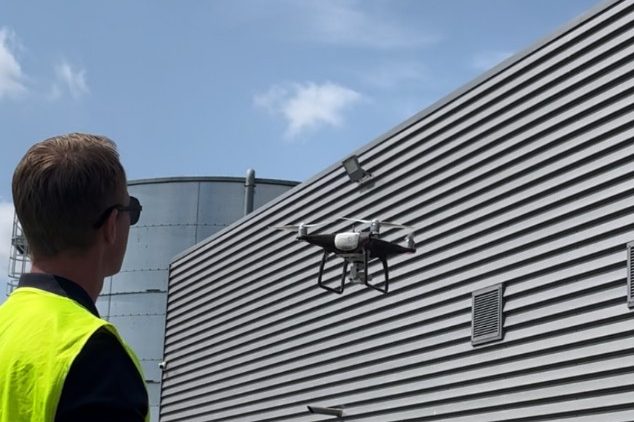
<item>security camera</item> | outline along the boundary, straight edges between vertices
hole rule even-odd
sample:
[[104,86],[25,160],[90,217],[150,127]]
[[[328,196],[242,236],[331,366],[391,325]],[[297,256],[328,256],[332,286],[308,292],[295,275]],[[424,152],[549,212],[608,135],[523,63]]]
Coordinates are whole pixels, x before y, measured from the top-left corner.
[[331,415],[339,417],[343,417],[343,409],[334,407],[327,407],[309,406],[311,405],[307,406],[307,407],[310,413],[318,414]]
[[158,365],[161,370],[165,370],[166,368],[167,362],[165,361],[163,361],[158,364]]

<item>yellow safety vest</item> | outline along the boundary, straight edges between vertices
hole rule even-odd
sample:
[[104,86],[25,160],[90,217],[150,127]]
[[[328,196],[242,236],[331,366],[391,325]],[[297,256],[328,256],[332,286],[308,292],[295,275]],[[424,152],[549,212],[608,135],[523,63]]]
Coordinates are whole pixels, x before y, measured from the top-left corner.
[[[53,422],[66,377],[73,362],[91,336],[99,329],[103,327],[110,331],[124,346],[143,378],[142,368],[137,357],[130,347],[124,342],[113,325],[97,317],[71,299],[39,289],[28,287],[20,287],[14,291],[0,308],[0,422]],[[147,414],[146,421],[150,420]]]

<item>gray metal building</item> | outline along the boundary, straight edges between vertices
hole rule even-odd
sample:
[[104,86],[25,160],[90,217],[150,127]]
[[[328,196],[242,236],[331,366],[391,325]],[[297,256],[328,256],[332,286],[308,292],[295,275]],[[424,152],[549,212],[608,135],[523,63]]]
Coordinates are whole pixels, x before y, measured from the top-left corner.
[[[634,297],[631,246],[634,236],[634,0],[606,2],[356,152],[360,162],[373,178],[362,184],[351,181],[339,162],[250,215],[182,253],[170,264],[160,421],[293,421],[338,420],[372,422],[403,421],[634,421]],[[296,241],[293,233],[271,230],[268,226],[305,222],[327,222],[314,233],[350,229],[341,216],[396,221],[416,227],[417,253],[391,259],[389,295],[350,282],[341,296],[317,287],[320,248]],[[326,269],[325,280],[336,283],[341,274],[335,261]],[[308,413],[308,405],[343,413],[343,417]],[[404,230],[385,229],[383,239],[399,241]],[[381,278],[381,266],[373,263],[369,272]]]

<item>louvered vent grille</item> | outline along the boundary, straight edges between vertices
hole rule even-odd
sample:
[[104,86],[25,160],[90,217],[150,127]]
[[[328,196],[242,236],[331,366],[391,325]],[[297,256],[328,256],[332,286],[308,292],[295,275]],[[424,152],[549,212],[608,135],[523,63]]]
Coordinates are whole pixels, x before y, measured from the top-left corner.
[[485,288],[472,293],[472,344],[476,345],[492,341],[500,340],[503,336],[502,329],[502,284]]
[[627,304],[630,308],[634,308],[634,265],[631,263],[634,259],[634,242],[627,243]]

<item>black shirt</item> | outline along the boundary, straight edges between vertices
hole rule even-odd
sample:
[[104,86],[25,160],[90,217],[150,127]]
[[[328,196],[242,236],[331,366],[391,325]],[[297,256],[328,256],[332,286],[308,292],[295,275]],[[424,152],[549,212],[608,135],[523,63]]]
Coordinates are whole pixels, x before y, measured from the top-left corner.
[[[103,327],[93,334],[73,362],[66,377],[56,414],[55,422],[113,422],[143,422],[148,411],[148,397],[144,382],[133,362],[117,338]],[[62,277],[45,274],[28,273],[21,276],[18,287],[31,287],[40,289],[72,299],[99,318],[98,311],[89,295],[79,285]]]

